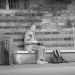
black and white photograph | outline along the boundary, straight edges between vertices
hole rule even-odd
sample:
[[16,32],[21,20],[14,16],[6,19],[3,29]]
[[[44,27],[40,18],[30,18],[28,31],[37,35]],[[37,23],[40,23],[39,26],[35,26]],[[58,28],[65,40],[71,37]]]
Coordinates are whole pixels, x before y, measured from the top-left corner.
[[75,75],[75,0],[0,0],[0,75]]

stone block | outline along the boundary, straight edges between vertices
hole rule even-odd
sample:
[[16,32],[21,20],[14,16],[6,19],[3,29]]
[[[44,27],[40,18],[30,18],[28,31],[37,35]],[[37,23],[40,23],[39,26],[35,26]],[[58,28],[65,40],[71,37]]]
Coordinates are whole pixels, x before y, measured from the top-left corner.
[[[30,53],[26,51],[16,51],[18,52],[14,53],[14,63],[17,64],[35,64],[37,59],[37,56],[35,52],[32,52]],[[62,51],[61,54],[64,59],[69,62],[75,62],[75,52],[71,51],[72,52],[66,51]],[[49,52],[46,52],[46,56],[45,57],[46,59],[45,60],[50,63],[51,63],[51,51],[47,51]]]

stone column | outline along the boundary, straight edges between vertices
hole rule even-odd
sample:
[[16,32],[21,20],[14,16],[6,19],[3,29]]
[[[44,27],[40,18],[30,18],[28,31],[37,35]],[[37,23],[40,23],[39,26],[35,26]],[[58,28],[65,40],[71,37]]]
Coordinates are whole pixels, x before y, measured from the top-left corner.
[[9,5],[8,0],[6,0],[6,10],[9,10]]
[[13,42],[12,38],[9,38],[9,64],[12,65],[13,65],[14,61],[13,60],[13,53],[14,51],[13,48],[14,50],[13,45],[12,40]]

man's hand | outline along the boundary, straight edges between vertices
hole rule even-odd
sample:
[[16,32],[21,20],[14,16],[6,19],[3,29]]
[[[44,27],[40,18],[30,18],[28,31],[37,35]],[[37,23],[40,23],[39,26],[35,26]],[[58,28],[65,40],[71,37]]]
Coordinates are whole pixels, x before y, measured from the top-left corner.
[[33,43],[37,44],[39,42],[36,40],[34,40]]

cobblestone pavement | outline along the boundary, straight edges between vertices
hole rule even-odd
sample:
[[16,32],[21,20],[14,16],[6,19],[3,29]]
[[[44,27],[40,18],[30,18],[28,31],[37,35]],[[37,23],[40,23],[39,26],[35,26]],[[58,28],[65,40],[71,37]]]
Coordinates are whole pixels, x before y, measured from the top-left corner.
[[16,65],[4,66],[0,66],[0,75],[75,75],[75,63],[64,63],[62,64],[43,64],[45,65],[38,64],[40,65],[36,64],[30,64]]

